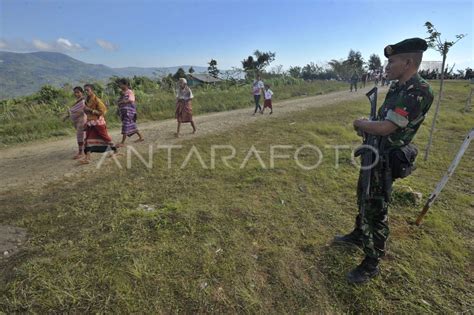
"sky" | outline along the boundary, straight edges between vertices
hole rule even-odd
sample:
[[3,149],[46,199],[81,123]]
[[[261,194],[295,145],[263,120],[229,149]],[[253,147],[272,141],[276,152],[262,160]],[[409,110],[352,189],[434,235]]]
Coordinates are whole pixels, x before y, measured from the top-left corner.
[[[277,0],[273,1],[261,0],[202,0],[198,1],[182,0],[0,0],[0,50],[17,52],[48,51],[62,52],[82,61],[114,67],[138,66],[143,67],[154,67],[184,65],[206,66],[211,59],[217,59],[219,69],[228,69],[241,66],[241,61],[256,50],[276,52],[276,59],[269,68],[282,64],[285,70],[290,66],[302,66],[312,61],[323,66],[329,60],[346,58],[350,49],[360,51],[366,61],[375,52],[384,62],[383,50],[385,46],[412,37],[428,37],[424,22],[431,21],[442,35],[442,39],[454,40],[456,34],[469,34],[452,47],[448,55],[447,63],[451,66],[455,63],[455,69],[474,68],[473,45],[474,38],[473,17],[473,1],[425,1],[313,0]],[[442,60],[438,51],[430,49],[424,55],[424,60]]]

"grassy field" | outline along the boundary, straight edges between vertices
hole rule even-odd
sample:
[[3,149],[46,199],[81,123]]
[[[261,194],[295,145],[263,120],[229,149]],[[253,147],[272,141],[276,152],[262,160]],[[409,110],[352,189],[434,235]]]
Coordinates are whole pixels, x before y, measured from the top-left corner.
[[[37,95],[4,101],[0,101],[0,146],[52,137],[71,136],[75,134],[70,120],[63,121],[62,119],[68,108],[73,102],[72,91],[61,92],[59,96],[50,99],[37,101],[46,98]],[[193,102],[193,110],[195,114],[224,111],[254,106],[250,84],[243,85],[223,86],[207,86],[192,88],[195,96]],[[174,117],[175,105],[175,96],[171,91],[162,90],[157,85],[154,89],[135,90],[138,107],[138,116],[140,121],[161,120]],[[303,96],[317,95],[347,89],[347,83],[334,81],[323,81],[305,82],[301,80],[277,78],[268,80],[274,91],[276,101]],[[115,104],[116,98],[105,93],[103,98],[110,106],[106,119],[110,127],[120,127],[120,121]]]
[[[415,175],[395,183],[390,216],[391,236],[388,243],[388,254],[382,262],[382,274],[373,281],[363,286],[347,285],[344,275],[362,259],[362,253],[355,249],[331,246],[330,241],[335,234],[350,231],[355,213],[355,186],[358,172],[351,162],[349,150],[342,150],[339,169],[334,166],[335,151],[325,145],[357,145],[360,140],[352,130],[351,120],[368,114],[368,102],[352,102],[296,113],[283,118],[254,123],[243,129],[183,143],[183,148],[174,150],[170,169],[164,150],[154,156],[152,170],[135,159],[130,169],[118,170],[111,161],[105,169],[92,172],[75,184],[57,183],[38,194],[12,193],[0,197],[0,223],[28,228],[30,238],[22,252],[8,261],[0,262],[0,310],[7,312],[38,312],[191,313],[200,312],[289,313],[435,313],[448,314],[469,312],[474,308],[473,245],[474,194],[473,190],[474,146],[468,150],[454,175],[420,227],[412,224],[421,207],[408,197],[410,188],[423,193],[425,199],[445,172],[466,134],[474,124],[474,113],[462,113],[469,87],[465,82],[448,82],[430,159],[425,163],[419,155]],[[276,159],[274,168],[269,168],[269,145],[292,145],[294,149],[278,151],[293,155],[297,147],[308,144],[318,146],[324,155],[321,165],[315,170],[303,170],[291,159]],[[227,167],[218,159],[214,169],[210,168],[211,145],[234,145],[237,153]],[[415,140],[420,149],[425,147],[434,108]],[[239,168],[252,145],[259,151],[267,168],[263,168],[254,156],[243,169]],[[180,167],[194,144],[208,169],[203,169],[195,155],[184,169]],[[317,159],[309,149],[299,153],[300,161],[306,165],[314,164]]]

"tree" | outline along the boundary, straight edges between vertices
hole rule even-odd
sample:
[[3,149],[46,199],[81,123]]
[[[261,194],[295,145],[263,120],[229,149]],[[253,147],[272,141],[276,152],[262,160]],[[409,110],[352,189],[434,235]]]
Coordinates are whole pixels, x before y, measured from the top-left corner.
[[185,71],[181,68],[179,68],[175,74],[174,73],[173,77],[176,81],[180,79],[181,78],[185,78],[186,76],[186,75]]
[[465,71],[461,69],[459,69],[458,68],[456,77],[461,79],[465,77]]
[[72,87],[71,83],[67,82],[68,83],[65,83],[62,85],[62,89],[67,92],[69,92],[73,89],[73,85]]
[[363,72],[363,69],[364,61],[360,52],[359,51],[355,51],[351,49],[349,52],[347,59],[344,62],[347,67],[348,67],[349,71],[355,71],[359,73]]
[[213,59],[211,59],[211,61],[207,64],[209,64],[208,71],[209,74],[214,77],[217,78],[217,75],[218,77],[220,71],[219,70],[217,67],[217,61]]
[[254,75],[254,74],[262,72],[269,64],[275,60],[275,52],[262,52],[256,49],[254,52],[255,59],[253,56],[249,56],[241,62],[244,69],[248,76]]
[[455,36],[457,40],[453,41],[441,40],[441,35],[434,26],[431,22],[427,21],[425,24],[429,37],[427,38],[428,46],[433,49],[439,52],[443,56],[442,62],[440,84],[440,88],[438,98],[431,128],[430,133],[429,140],[425,152],[424,160],[426,161],[428,158],[432,141],[433,134],[437,118],[439,111],[443,90],[445,72],[445,68],[446,58],[450,48],[460,40],[468,34],[459,34]]
[[273,67],[272,67],[270,71],[271,74],[276,75],[282,75],[284,73],[283,69],[283,65],[278,65]]
[[330,61],[329,60],[328,64],[338,79],[342,79],[345,80],[349,79],[349,78],[351,74],[351,70],[346,62],[339,60],[334,59]]
[[194,68],[192,66],[188,69],[188,73],[192,74],[193,73],[195,72]]
[[46,103],[44,104],[50,103],[57,99],[61,94],[61,90],[57,88],[50,85],[45,85],[41,87],[41,89],[37,92],[37,96],[36,98],[39,103]]
[[130,80],[130,84],[133,89],[135,89],[143,91],[147,93],[149,93],[155,89],[156,87],[156,82],[150,78],[149,77],[141,76],[135,76]]
[[118,83],[121,78],[117,76],[114,76],[110,77],[107,84],[106,85],[105,89],[107,94],[113,96],[114,96],[119,93],[120,90],[119,85]]
[[474,73],[472,69],[470,68],[466,68],[465,70],[465,74],[464,78],[469,80],[470,79],[474,78]]
[[290,67],[288,73],[289,71],[289,75],[295,78],[300,78],[301,76],[301,69],[302,71],[301,67],[297,66],[293,66],[295,67]]
[[161,88],[168,91],[173,91],[175,84],[175,80],[173,75],[169,74],[166,76],[162,77],[161,82]]
[[321,73],[323,69],[319,66],[313,62],[311,62],[302,68],[301,73],[301,77],[305,80],[313,80],[318,78],[318,77]]
[[303,67],[301,71],[301,77],[305,80],[311,80],[315,74],[315,70],[314,63],[312,64],[308,64]]
[[381,62],[381,60],[379,56],[375,54],[372,54],[369,58],[368,62],[368,66],[369,70],[375,71],[378,70],[382,67]]
[[360,52],[359,51],[355,51],[351,49],[349,52],[348,57],[344,60],[338,60],[334,59],[328,62],[328,64],[332,70],[333,74],[335,74],[338,79],[348,80],[351,76],[354,71],[358,73],[364,72],[364,65],[365,63]]

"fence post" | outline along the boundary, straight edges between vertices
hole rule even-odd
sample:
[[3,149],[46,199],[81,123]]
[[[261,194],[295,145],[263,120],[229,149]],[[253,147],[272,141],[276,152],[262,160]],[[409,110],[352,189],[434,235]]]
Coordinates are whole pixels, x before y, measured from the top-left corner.
[[464,112],[469,112],[471,111],[471,107],[472,93],[473,95],[474,88],[471,88],[469,96],[466,101],[466,103],[465,107]]

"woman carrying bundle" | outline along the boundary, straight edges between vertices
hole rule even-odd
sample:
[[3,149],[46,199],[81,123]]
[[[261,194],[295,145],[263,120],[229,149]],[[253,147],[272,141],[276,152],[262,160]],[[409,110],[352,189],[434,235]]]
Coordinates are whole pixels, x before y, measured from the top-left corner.
[[135,100],[135,96],[133,92],[130,88],[129,80],[125,79],[120,79],[118,83],[121,90],[121,96],[118,101],[119,110],[120,116],[122,123],[122,140],[118,147],[123,146],[127,137],[131,137],[132,135],[137,134],[139,138],[134,142],[140,142],[145,140],[139,131],[136,123],[137,117],[137,113]]
[[64,117],[64,121],[69,118],[71,119],[76,130],[76,135],[78,146],[78,153],[72,158],[77,159],[83,158],[84,152],[84,128],[87,118],[84,112],[85,103],[84,96],[84,92],[81,87],[77,86],[73,90],[76,100],[74,104],[70,109],[69,107],[68,114]]

